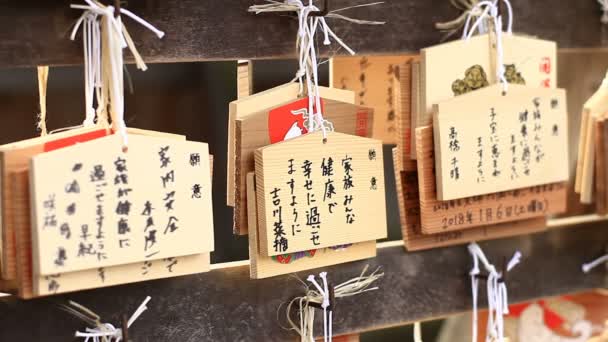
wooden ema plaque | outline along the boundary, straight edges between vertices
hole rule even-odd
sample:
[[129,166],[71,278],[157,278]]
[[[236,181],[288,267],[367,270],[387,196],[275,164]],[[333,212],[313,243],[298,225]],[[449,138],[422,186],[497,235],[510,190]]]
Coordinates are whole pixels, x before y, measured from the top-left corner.
[[[2,220],[2,270],[4,279],[15,279],[16,273],[14,224],[12,222],[13,217],[10,213],[13,209],[13,194],[9,177],[11,173],[29,167],[30,159],[34,156],[46,152],[99,138],[107,135],[108,131],[99,127],[81,128],[9,144],[0,147],[0,159],[2,175],[0,179],[0,192],[2,196],[2,212],[8,214],[0,216]],[[127,128],[130,134],[162,137],[179,140],[186,140],[185,136],[133,128]]]
[[[279,105],[272,107],[262,107],[261,111],[250,113],[235,120],[234,126],[234,162],[236,166],[234,173],[234,191],[235,195],[234,214],[234,226],[239,234],[248,234],[248,223],[246,181],[246,174],[254,171],[254,151],[258,148],[262,147],[307,133],[308,113],[308,98],[285,101]],[[330,121],[336,131],[352,135],[367,136],[371,135],[372,129],[368,124],[373,116],[373,111],[369,108],[358,106],[348,102],[352,100],[354,93],[347,91],[327,88],[323,88],[322,94],[323,98],[322,103],[324,118]],[[294,92],[293,96],[297,97],[297,93]],[[267,103],[263,101],[260,105]]]
[[114,135],[39,155],[31,160],[32,231],[34,274],[47,275],[209,252],[213,250],[213,230],[209,157],[207,144],[129,134],[129,152],[122,152],[122,137]]
[[566,164],[568,153],[568,126],[566,96],[564,89],[534,88],[518,85],[510,85],[506,94],[501,94],[502,85],[494,85],[440,103],[435,106],[434,121],[435,153],[437,192],[438,200],[449,200],[469,197],[540,185],[567,181],[569,177],[569,169]]
[[29,183],[29,173],[26,168],[21,171],[13,171],[9,177],[11,182],[15,205],[11,215],[14,221],[16,248],[17,293],[20,298],[27,299],[43,296],[141,281],[172,277],[210,271],[210,253],[205,253],[130,264],[66,273],[60,273],[46,276],[34,275],[32,267],[31,219],[30,210]]
[[413,56],[405,55],[399,56],[351,56],[335,57],[330,60],[330,85],[335,88],[353,90],[356,95],[356,104],[373,108],[375,115],[373,119],[373,132],[371,136],[376,139],[382,140],[384,144],[394,144],[398,142],[397,117],[397,99],[392,95],[399,80],[395,77],[400,65],[410,60]]
[[326,143],[320,131],[255,150],[256,187],[258,210],[258,221],[260,254],[271,256],[379,239],[386,237],[386,211],[382,148],[382,141],[348,135],[336,132],[328,132]]
[[[288,83],[251,96],[246,97],[230,103],[230,114],[228,122],[228,157],[227,166],[228,170],[227,193],[226,201],[229,206],[234,207],[234,219],[233,230],[235,234],[243,235],[247,234],[247,204],[246,180],[247,172],[254,172],[253,150],[271,144],[271,135],[282,138],[295,133],[294,123],[298,122],[298,126],[302,126],[304,113],[307,106],[301,106],[296,109],[296,114],[289,111],[281,111],[280,108],[301,102],[299,85],[295,83]],[[371,122],[373,112],[370,108],[358,107],[343,107],[334,113],[327,102],[329,100],[339,103],[354,105],[355,95],[352,91],[323,87],[318,87],[326,109],[324,116],[334,123],[334,128],[339,132],[371,136],[372,129]],[[269,122],[271,110],[279,113],[280,120],[271,127]],[[245,121],[255,122],[253,132],[246,127],[242,127]]]
[[429,127],[417,128],[418,183],[420,191],[421,231],[426,234],[431,234],[448,231],[460,230],[492,224],[515,221],[537,217],[544,217],[564,213],[567,206],[567,186],[565,182],[555,183],[460,199],[447,201],[442,201],[438,199],[436,194],[434,166],[435,162],[433,146],[433,129]]
[[[415,128],[432,124],[433,105],[496,83],[495,54],[489,33],[472,37],[468,40],[458,40],[431,47],[421,50],[420,78],[421,98],[420,116]],[[555,42],[526,37],[510,35],[505,32],[502,36],[503,40],[504,61],[507,81],[512,84],[523,84],[534,88],[538,87],[551,88],[556,87],[557,63],[557,47]]]
[[[449,246],[469,243],[475,241],[479,241],[502,238],[516,235],[529,234],[546,230],[546,217],[489,225],[462,230],[436,233],[437,234],[422,234],[421,223],[417,168],[416,161],[410,160],[405,162],[405,168],[395,167],[396,188],[403,237],[405,248],[409,251],[416,251]],[[393,160],[398,161],[397,149],[393,148]]]
[[288,254],[273,256],[262,255],[259,251],[259,242],[257,224],[257,210],[255,178],[255,173],[248,173],[247,184],[248,194],[247,199],[248,203],[249,223],[250,230],[248,235],[249,243],[250,267],[250,275],[252,279],[260,279],[322,267],[376,257],[376,241],[370,241],[305,251]]

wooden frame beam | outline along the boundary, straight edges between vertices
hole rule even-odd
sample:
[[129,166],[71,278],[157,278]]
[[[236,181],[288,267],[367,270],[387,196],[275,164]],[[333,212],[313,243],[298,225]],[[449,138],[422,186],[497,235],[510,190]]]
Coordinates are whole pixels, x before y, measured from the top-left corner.
[[[282,329],[277,319],[277,309],[286,301],[303,292],[302,285],[293,276],[283,276],[250,282],[248,265],[242,263],[216,265],[210,273],[113,287],[29,301],[20,301],[11,297],[0,301],[0,341],[15,341],[45,340],[50,342],[71,340],[76,329],[84,329],[83,324],[57,308],[59,304],[74,300],[94,310],[109,322],[118,323],[122,314],[130,315],[147,295],[152,297],[148,310],[138,320],[129,333],[134,340],[167,341],[211,340],[215,341],[242,340],[281,341],[296,337],[293,333]],[[390,242],[379,249],[378,258],[326,268],[332,281],[338,283],[358,275],[367,264],[372,270],[380,266],[386,275],[376,283],[381,290],[337,301],[333,331],[336,335],[361,332],[446,316],[471,309],[470,281],[468,275],[471,265],[471,259],[465,245],[421,252],[405,253],[400,242]],[[606,268],[601,267],[588,274],[581,273],[581,265],[603,254],[608,243],[604,223],[595,222],[550,231],[542,234],[485,242],[481,244],[490,259],[495,261],[510,256],[518,249],[523,253],[522,263],[510,273],[508,279],[509,299],[511,303],[575,292],[606,286],[607,275]],[[301,279],[320,270],[298,274]],[[480,298],[485,298],[485,290],[481,286]]]
[[[272,14],[256,15],[246,12],[249,6],[262,0],[140,0],[127,2],[124,6],[167,33],[164,39],[158,40],[156,36],[128,18],[123,19],[145,60],[152,63],[221,60],[282,58],[295,57],[296,20],[292,17]],[[17,2],[0,1],[0,67],[22,67],[40,65],[66,65],[82,63],[81,41],[71,42],[68,37],[72,27],[81,12],[69,8],[70,0],[22,0]],[[350,10],[344,13],[355,18],[386,21],[386,25],[358,25],[341,20],[327,19],[333,30],[352,48],[359,54],[391,54],[410,53],[439,42],[444,35],[433,27],[435,22],[452,20],[460,14],[445,0],[385,0],[383,4]],[[600,23],[600,10],[597,2],[573,0],[513,0],[515,31],[557,41],[561,48],[586,48],[603,46],[607,33]],[[337,9],[363,3],[365,0],[332,0],[331,9]],[[325,55],[344,54],[344,49],[338,50],[337,44],[332,44],[329,51],[325,50]],[[458,33],[451,38],[459,38]]]

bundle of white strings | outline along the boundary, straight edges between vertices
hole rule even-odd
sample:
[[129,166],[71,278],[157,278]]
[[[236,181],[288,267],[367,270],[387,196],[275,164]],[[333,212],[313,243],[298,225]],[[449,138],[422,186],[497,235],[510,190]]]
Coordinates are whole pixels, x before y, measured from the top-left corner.
[[[455,19],[445,22],[436,23],[434,27],[446,33],[442,40],[446,40],[450,37],[458,32],[465,24],[468,17],[480,18],[483,14],[487,20],[487,13],[485,13],[476,6],[480,0],[450,0],[450,2],[453,6],[462,11],[462,13]],[[479,27],[479,33],[482,34],[487,32],[487,28],[483,20],[482,21]]]
[[[105,6],[97,1],[85,0],[86,5],[72,4],[71,8],[85,10],[72,29],[71,39],[74,40],[78,30],[82,25],[85,74],[85,89],[86,117],[83,125],[88,126],[94,124],[95,110],[93,106],[93,94],[96,94],[98,106],[97,113],[99,118],[100,111],[105,110],[106,98],[105,90],[103,90],[104,83],[108,85],[112,108],[115,115],[114,129],[122,135],[125,146],[127,145],[126,125],[124,121],[123,59],[122,49],[129,48],[135,59],[137,67],[141,70],[147,69],[120,17],[115,15],[115,8],[111,6]],[[164,37],[164,33],[127,9],[120,8],[120,14],[126,15],[153,32],[160,38]],[[107,70],[101,70],[104,63],[102,56],[102,47],[109,63],[104,65]],[[102,38],[104,31],[107,36]],[[104,74],[108,76],[104,80]]]
[[378,2],[353,6],[329,12],[325,17],[311,16],[312,13],[320,11],[318,7],[314,5],[312,0],[306,5],[300,0],[286,0],[282,2],[271,0],[267,0],[268,4],[254,5],[249,8],[249,12],[259,13],[280,12],[296,12],[299,20],[297,43],[299,59],[299,68],[296,77],[300,84],[300,92],[304,94],[304,78],[306,82],[306,91],[309,99],[308,110],[310,117],[308,131],[313,132],[321,129],[325,139],[327,135],[327,127],[333,127],[323,119],[319,89],[317,49],[315,43],[316,30],[320,27],[324,36],[324,45],[331,45],[331,37],[352,55],[356,53],[342,41],[327,24],[326,18],[333,18],[345,20],[358,24],[381,25],[385,22],[353,19],[336,13],[351,8],[377,5],[384,2]]
[[588,273],[593,269],[603,264],[604,264],[608,263],[608,254],[605,255],[594,260],[588,263],[586,263],[582,265],[582,269],[584,273]]
[[608,24],[608,0],[597,0],[601,7],[603,14],[601,18],[601,23],[604,24]]
[[[84,342],[120,342],[123,338],[123,334],[122,329],[117,328],[113,325],[108,323],[101,323],[99,316],[85,307],[77,303],[70,301],[70,306],[61,306],[64,310],[83,320],[96,328],[86,328],[85,332],[76,331],[75,337],[84,338]],[[127,328],[131,327],[133,323],[137,320],[142,313],[148,309],[147,304],[152,298],[148,296],[131,316],[127,322]]]
[[[503,24],[502,15],[499,15],[498,4],[498,0],[492,1],[481,1],[474,6],[467,18],[463,32],[462,40],[469,40],[473,35],[477,28],[481,26],[488,16],[492,19],[496,38],[496,76],[502,85],[504,94],[508,89],[508,83],[505,76],[504,55],[503,44],[502,40],[503,30],[502,32]],[[505,3],[508,10],[508,17],[507,34],[512,35],[513,19],[513,11],[509,0],[501,0]],[[481,10],[481,14],[477,16],[477,18],[471,26],[471,22],[474,17],[473,13],[477,13]]]
[[[477,330],[478,322],[477,308],[479,277],[480,272],[479,265],[480,260],[488,274],[487,285],[488,307],[488,316],[486,340],[487,342],[495,341],[504,342],[504,316],[509,314],[507,288],[502,273],[497,271],[494,265],[490,264],[480,247],[475,243],[471,243],[468,247],[469,252],[472,256],[474,265],[470,273],[471,279],[473,303],[472,336],[472,341],[477,342],[478,328]],[[517,250],[506,267],[506,272],[511,271],[521,260],[521,253]]]
[[[286,310],[287,314],[287,318],[292,330],[295,330],[301,337],[301,341],[309,342],[314,342],[314,320],[315,308],[309,305],[311,303],[316,303],[320,304],[324,310],[324,342],[332,341],[332,330],[333,312],[327,309],[336,303],[330,303],[328,283],[327,282],[327,273],[323,272],[320,275],[323,282],[323,287],[317,282],[314,275],[310,275],[307,280],[313,285],[314,289],[310,289],[307,285],[307,291],[305,296],[299,297],[292,300],[287,306]],[[369,275],[365,274],[369,268],[366,266],[360,275],[334,287],[334,298],[340,298],[349,297],[361,294],[366,292],[378,290],[380,287],[372,287],[373,283],[385,274],[377,269]],[[292,320],[290,313],[294,305],[298,305],[299,321],[298,325]]]

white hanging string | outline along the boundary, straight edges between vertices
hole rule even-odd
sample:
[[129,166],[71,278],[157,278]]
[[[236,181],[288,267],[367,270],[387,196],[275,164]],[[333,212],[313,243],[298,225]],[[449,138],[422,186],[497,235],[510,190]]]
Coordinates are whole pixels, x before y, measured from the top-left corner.
[[[291,327],[290,329],[296,331],[300,336],[302,342],[314,342],[314,322],[315,308],[309,304],[314,303],[320,304],[324,311],[324,341],[331,341],[333,334],[333,312],[328,308],[336,303],[330,303],[329,292],[326,273],[321,273],[320,276],[323,282],[323,287],[316,280],[313,274],[306,279],[312,284],[313,290],[308,285],[306,295],[294,299],[287,304],[286,311],[287,320]],[[334,298],[343,298],[358,295],[366,292],[378,290],[380,287],[372,287],[373,283],[384,275],[377,269],[369,275],[365,275],[369,267],[366,266],[360,275],[334,287]],[[293,305],[297,305],[299,314],[298,323],[295,322],[290,315]]]
[[[96,328],[86,328],[84,333],[76,330],[75,337],[80,338],[84,338],[84,342],[120,342],[123,338],[123,334],[122,329],[117,328],[111,324],[107,323],[101,323],[99,316],[94,313],[90,310],[77,303],[70,302],[71,306],[64,306],[63,309],[82,319]],[[134,322],[138,319],[140,315],[148,309],[147,305],[151,298],[149,295],[146,298],[138,308],[131,316],[127,322],[127,328],[130,328]]]
[[604,24],[608,24],[608,0],[597,0],[601,7],[603,14],[601,18],[601,23]]
[[47,103],[46,99],[47,91],[48,80],[49,68],[48,66],[38,66],[37,69],[38,82],[39,96],[39,101],[40,113],[38,114],[38,118],[37,127],[40,132],[41,136],[48,135],[46,122],[47,108]]
[[421,322],[416,322],[414,325],[414,342],[423,342],[422,337],[422,335]]
[[[466,40],[470,39],[473,35],[475,31],[486,19],[488,14],[493,23],[496,39],[496,74],[497,80],[501,83],[503,90],[503,94],[507,92],[508,88],[508,82],[505,75],[503,41],[502,37],[503,33],[503,22],[502,15],[499,15],[498,4],[498,0],[491,1],[481,1],[475,5],[467,18],[463,32],[462,38]],[[508,15],[507,34],[512,35],[513,19],[513,12],[511,4],[509,0],[501,0],[506,4]],[[480,10],[482,14],[478,16],[474,23],[471,26],[471,20],[474,18],[473,13],[477,13]]]
[[[266,4],[250,6],[249,11],[257,14],[273,12],[296,12],[298,17],[298,34],[297,38],[299,69],[294,80],[299,80],[301,95],[306,90],[308,97],[308,112],[311,119],[308,122],[308,131],[312,133],[321,129],[325,140],[327,136],[327,131],[333,130],[333,125],[323,118],[318,79],[318,62],[315,37],[319,27],[324,35],[323,45],[331,45],[331,38],[352,55],[356,53],[340,39],[328,25],[325,17],[311,16],[311,13],[318,12],[319,8],[313,4],[312,0],[306,5],[300,0],[287,0],[283,2],[268,0]],[[359,5],[333,11],[327,14],[326,18],[336,18],[359,24],[381,25],[385,22],[358,20],[335,13],[349,8],[378,5],[384,2],[376,2],[368,4]],[[304,79],[306,83],[306,89],[304,89]]]
[[[439,30],[446,32],[442,40],[442,41],[446,40],[453,35],[457,33],[459,29],[463,27],[469,17],[480,18],[487,19],[487,12],[485,13],[476,6],[480,0],[450,0],[452,5],[463,12],[455,19],[445,22],[436,23],[435,27]],[[479,26],[479,34],[483,34],[487,32],[487,30],[484,19]]]
[[[94,113],[92,95],[96,94],[98,102],[97,114],[99,123],[107,119],[99,116],[107,110],[107,102],[111,103],[110,107],[113,114],[112,122],[114,131],[119,133],[122,137],[124,146],[128,146],[128,139],[124,117],[124,65],[122,49],[128,47],[135,59],[138,69],[143,70],[147,68],[136,48],[128,32],[122,22],[121,16],[116,16],[114,6],[105,6],[97,1],[85,0],[88,5],[80,5],[72,4],[70,8],[81,9],[85,11],[77,22],[72,32],[73,40],[79,27],[83,25],[83,42],[85,53],[85,87],[87,106],[87,116],[85,120],[85,125],[92,124]],[[124,14],[156,34],[160,38],[164,37],[164,33],[127,9],[121,8],[119,14]],[[105,33],[105,38],[100,37]],[[105,91],[104,87],[109,87]]]
[[604,264],[608,263],[608,254],[607,254],[591,262],[582,265],[582,269],[584,273],[588,273],[589,272],[593,269],[603,264]]
[[[504,342],[504,316],[509,313],[507,288],[504,279],[504,275],[496,270],[495,266],[490,263],[481,249],[476,243],[471,243],[468,247],[469,252],[473,258],[473,267],[470,273],[471,279],[473,303],[473,312],[472,341],[477,342],[478,336],[478,316],[477,309],[479,278],[480,271],[479,264],[481,262],[488,273],[487,284],[488,308],[488,316],[486,340],[487,342],[495,341]],[[520,262],[522,255],[518,250],[508,263],[506,267],[506,272],[510,271]]]

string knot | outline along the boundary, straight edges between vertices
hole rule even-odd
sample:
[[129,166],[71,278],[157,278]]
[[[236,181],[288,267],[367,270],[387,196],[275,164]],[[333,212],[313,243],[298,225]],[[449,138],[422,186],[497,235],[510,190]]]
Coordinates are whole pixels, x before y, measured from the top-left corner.
[[[111,324],[107,323],[101,323],[95,328],[86,328],[84,332],[76,331],[75,336],[76,337],[84,338],[84,342],[90,341],[95,342],[107,341],[112,342],[120,342],[123,338],[123,333],[122,329],[117,328]],[[142,313],[148,309],[147,304],[152,298],[148,296],[140,305],[136,311],[131,316],[127,322],[127,328],[130,328],[133,323],[137,320]]]

